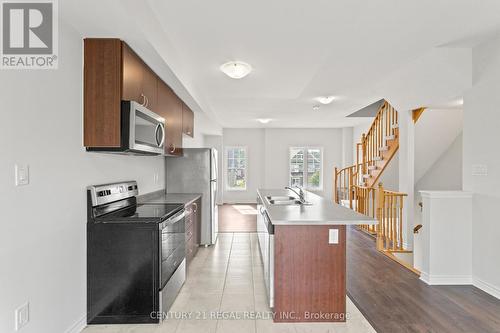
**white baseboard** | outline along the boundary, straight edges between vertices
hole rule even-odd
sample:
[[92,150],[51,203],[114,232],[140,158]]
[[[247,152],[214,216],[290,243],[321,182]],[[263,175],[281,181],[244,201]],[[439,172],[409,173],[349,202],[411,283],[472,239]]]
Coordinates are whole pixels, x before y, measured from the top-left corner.
[[476,277],[473,277],[473,285],[478,288],[491,295],[497,298],[498,299],[500,299],[500,288],[482,280]]
[[66,333],[80,333],[87,325],[87,319],[86,314],[82,317],[69,328],[64,332]]
[[424,282],[429,285],[472,285],[472,277],[467,275],[430,275],[424,272],[421,272],[420,279]]

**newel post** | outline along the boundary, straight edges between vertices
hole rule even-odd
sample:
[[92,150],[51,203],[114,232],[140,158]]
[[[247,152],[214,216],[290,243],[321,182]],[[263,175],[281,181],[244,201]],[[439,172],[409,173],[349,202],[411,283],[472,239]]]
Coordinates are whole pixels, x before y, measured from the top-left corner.
[[384,225],[384,206],[385,202],[383,185],[381,182],[378,184],[377,195],[377,214],[376,219],[378,220],[377,229],[377,242],[376,240],[378,250],[383,250],[384,248],[384,232],[385,234]]

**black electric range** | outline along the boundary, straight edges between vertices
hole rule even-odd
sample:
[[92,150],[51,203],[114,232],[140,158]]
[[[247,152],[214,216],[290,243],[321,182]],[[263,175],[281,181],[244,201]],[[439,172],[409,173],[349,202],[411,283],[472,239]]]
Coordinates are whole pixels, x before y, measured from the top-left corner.
[[87,324],[112,324],[157,323],[163,319],[162,313],[168,311],[185,280],[186,272],[185,249],[185,231],[184,206],[180,204],[157,204],[137,203],[138,186],[134,180],[130,182],[90,186],[87,191],[88,216],[87,231]]

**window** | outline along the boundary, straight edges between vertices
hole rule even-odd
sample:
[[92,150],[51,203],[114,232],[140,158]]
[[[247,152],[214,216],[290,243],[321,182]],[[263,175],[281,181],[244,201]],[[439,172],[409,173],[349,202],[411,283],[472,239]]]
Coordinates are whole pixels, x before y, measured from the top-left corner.
[[246,190],[247,178],[247,152],[245,147],[226,147],[226,188],[229,190]]
[[311,190],[322,190],[323,186],[322,181],[322,148],[302,147],[291,147],[289,156],[290,170],[290,186],[299,186]]

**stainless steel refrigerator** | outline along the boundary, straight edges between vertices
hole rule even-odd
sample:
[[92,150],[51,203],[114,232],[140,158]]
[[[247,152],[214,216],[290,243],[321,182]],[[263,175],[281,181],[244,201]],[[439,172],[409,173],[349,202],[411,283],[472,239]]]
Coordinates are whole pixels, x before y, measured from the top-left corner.
[[201,235],[200,239],[201,245],[212,245],[216,243],[218,231],[218,208],[216,202],[218,189],[217,184],[218,169],[217,150],[212,148],[188,148],[183,150],[183,157],[166,157],[166,187],[167,193],[202,193]]

